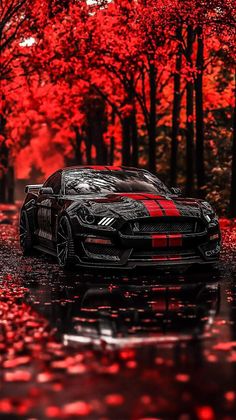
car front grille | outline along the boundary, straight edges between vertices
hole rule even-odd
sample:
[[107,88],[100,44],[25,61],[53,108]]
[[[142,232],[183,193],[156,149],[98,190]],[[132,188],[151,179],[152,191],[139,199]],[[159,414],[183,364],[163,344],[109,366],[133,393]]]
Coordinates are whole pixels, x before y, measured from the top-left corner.
[[182,221],[168,221],[154,220],[151,218],[147,220],[139,220],[130,222],[125,224],[121,230],[123,234],[127,235],[161,233],[169,234],[176,233],[188,234],[195,233],[203,232],[205,228],[201,220],[196,221],[192,220]]

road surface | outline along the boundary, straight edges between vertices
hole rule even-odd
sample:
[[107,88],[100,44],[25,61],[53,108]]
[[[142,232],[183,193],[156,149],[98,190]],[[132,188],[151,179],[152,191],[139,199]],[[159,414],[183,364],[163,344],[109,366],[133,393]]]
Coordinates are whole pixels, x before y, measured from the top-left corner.
[[125,274],[89,272],[79,273],[65,273],[58,267],[53,259],[40,255],[28,258],[22,257],[18,244],[17,230],[14,224],[2,224],[0,228],[0,362],[2,367],[0,373],[0,417],[4,419],[26,418],[33,419],[57,418],[61,419],[74,418],[104,420],[168,419],[190,420],[236,419],[236,225],[226,226],[224,230],[224,245],[219,268],[209,273],[194,271],[185,275],[163,274],[144,272]]

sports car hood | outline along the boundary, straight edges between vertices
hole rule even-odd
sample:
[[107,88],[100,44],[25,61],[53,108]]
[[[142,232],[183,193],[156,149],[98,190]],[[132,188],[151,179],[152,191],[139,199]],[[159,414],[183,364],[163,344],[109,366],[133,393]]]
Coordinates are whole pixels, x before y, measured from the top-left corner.
[[82,206],[86,206],[91,213],[97,216],[120,217],[127,220],[148,216],[154,217],[169,216],[176,216],[201,217],[202,214],[200,201],[193,199],[184,198],[151,194],[137,193],[115,193],[113,194],[104,195],[96,198],[91,198],[91,196],[87,196],[73,200],[73,204],[70,205],[70,210],[76,211],[78,209]]

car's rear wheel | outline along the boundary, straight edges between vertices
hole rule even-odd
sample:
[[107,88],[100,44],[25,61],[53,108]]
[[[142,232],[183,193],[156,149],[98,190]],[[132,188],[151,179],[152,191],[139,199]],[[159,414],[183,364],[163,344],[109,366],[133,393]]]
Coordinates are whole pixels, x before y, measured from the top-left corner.
[[20,246],[22,250],[23,255],[26,256],[31,255],[33,251],[33,235],[30,229],[30,226],[27,214],[25,210],[24,209],[21,213],[20,220]]
[[68,269],[72,269],[75,264],[75,248],[74,243],[71,226],[69,219],[65,216],[62,216],[59,221],[58,225],[57,238],[57,256],[59,265],[63,268]]

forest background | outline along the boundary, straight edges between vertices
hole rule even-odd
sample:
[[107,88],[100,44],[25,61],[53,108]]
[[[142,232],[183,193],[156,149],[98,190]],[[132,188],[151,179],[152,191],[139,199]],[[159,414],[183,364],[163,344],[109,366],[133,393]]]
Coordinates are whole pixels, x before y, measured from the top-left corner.
[[231,0],[115,0],[111,1],[57,0],[0,0],[0,72],[1,94],[0,123],[0,202],[14,202],[15,179],[27,182],[40,182],[55,170],[65,165],[84,164],[137,166],[149,169],[171,186],[181,186],[187,195],[199,196],[209,199],[221,214],[236,218],[236,95],[235,91],[236,23],[235,1]]

